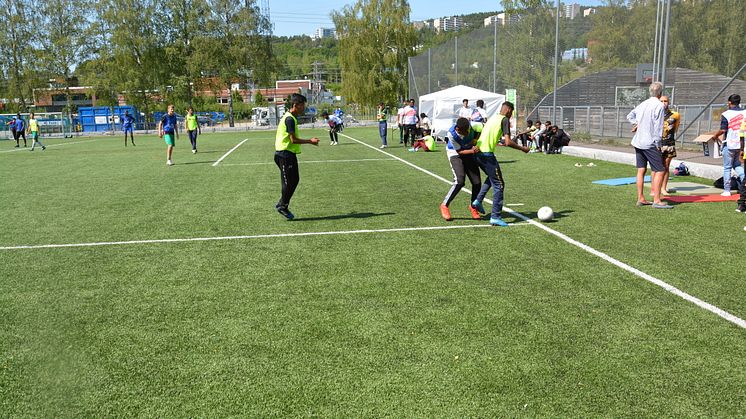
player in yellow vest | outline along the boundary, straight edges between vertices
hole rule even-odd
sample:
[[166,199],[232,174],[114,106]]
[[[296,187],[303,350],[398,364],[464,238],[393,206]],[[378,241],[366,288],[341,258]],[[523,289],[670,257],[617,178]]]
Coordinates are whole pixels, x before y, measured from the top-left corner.
[[485,213],[482,202],[488,190],[493,187],[493,200],[490,225],[505,227],[509,225],[500,217],[503,205],[504,181],[499,164],[495,156],[495,150],[502,139],[506,146],[528,153],[530,149],[512,141],[510,129],[510,120],[514,107],[513,103],[505,101],[501,107],[499,114],[490,118],[484,126],[476,145],[479,151],[476,156],[477,162],[487,177],[476,199],[471,205],[481,213]]
[[423,131],[424,137],[417,140],[413,143],[413,147],[408,150],[414,152],[421,150],[426,152],[431,151],[436,151],[436,142],[434,138],[431,134],[431,130],[427,129]]
[[38,144],[42,147],[42,150],[45,150],[46,148],[39,139],[40,133],[39,125],[37,120],[35,117],[34,113],[30,113],[29,118],[28,128],[28,132],[32,139],[32,144],[31,151],[34,151],[34,147]]
[[195,154],[197,153],[197,138],[198,134],[201,134],[201,129],[199,125],[197,117],[194,113],[193,107],[189,107],[185,119],[185,124],[188,136],[190,140],[192,148],[192,153]]
[[299,94],[293,94],[289,102],[290,110],[285,113],[278,124],[276,135],[274,160],[280,170],[282,190],[280,199],[275,207],[278,212],[289,220],[293,220],[294,216],[288,209],[290,201],[299,182],[299,175],[297,155],[301,153],[301,144],[310,144],[318,146],[319,138],[300,139],[297,117],[304,114],[307,98]]

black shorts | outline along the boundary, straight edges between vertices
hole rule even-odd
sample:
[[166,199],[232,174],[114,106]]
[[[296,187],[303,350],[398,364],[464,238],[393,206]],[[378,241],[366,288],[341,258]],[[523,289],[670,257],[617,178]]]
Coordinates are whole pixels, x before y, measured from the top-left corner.
[[646,168],[648,164],[649,164],[652,171],[657,172],[662,172],[665,170],[664,168],[661,151],[657,148],[641,149],[635,147],[636,161],[636,168]]

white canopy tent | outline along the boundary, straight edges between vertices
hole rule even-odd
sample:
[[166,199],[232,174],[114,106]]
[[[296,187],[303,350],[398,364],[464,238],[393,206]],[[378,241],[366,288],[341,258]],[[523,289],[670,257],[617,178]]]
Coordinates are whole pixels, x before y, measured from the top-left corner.
[[498,112],[500,107],[505,100],[505,95],[499,94],[477,89],[462,85],[458,85],[441,91],[425,95],[420,97],[419,110],[420,113],[425,113],[431,120],[433,133],[440,137],[444,137],[450,128],[455,122],[458,116],[459,109],[463,106],[463,99],[469,99],[469,106],[476,107],[476,101],[480,99],[485,102],[485,107],[488,117],[494,115]]

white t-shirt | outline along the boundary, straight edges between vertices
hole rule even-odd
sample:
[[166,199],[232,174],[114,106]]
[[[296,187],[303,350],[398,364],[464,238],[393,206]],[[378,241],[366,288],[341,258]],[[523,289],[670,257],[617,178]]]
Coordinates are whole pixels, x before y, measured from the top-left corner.
[[401,119],[403,125],[415,125],[417,122],[417,111],[416,107],[412,107],[408,105],[403,109],[403,113]]
[[722,113],[721,120],[721,127],[722,129],[724,124],[726,129],[725,140],[730,150],[736,150],[740,149],[740,127],[746,117],[746,110],[739,107],[729,109]]
[[470,107],[462,107],[459,109],[458,116],[461,117],[466,118],[470,120],[473,112],[473,109]]
[[420,128],[430,130],[431,128],[431,123],[429,118],[427,117],[426,117],[420,120]]
[[546,130],[546,126],[543,124],[541,124],[539,128],[535,130],[533,134],[532,135],[534,139],[538,141],[538,139]]
[[403,124],[402,119],[402,118],[404,114],[404,109],[403,107],[397,109],[397,123],[399,124]]

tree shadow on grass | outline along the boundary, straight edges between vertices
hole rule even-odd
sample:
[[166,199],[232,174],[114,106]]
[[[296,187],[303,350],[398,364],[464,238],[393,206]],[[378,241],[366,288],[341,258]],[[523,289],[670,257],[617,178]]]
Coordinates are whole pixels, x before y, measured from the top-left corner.
[[391,212],[385,213],[375,213],[367,212],[359,213],[353,212],[351,213],[317,217],[297,218],[293,220],[294,222],[305,221],[331,220],[348,219],[359,219],[390,215],[396,214]]

